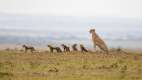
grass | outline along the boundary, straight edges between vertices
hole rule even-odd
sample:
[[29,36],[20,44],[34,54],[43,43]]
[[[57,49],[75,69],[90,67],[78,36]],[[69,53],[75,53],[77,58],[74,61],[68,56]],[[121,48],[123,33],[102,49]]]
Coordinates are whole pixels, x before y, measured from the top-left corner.
[[35,53],[26,53],[18,51],[0,51],[0,80],[142,80],[142,54],[138,54],[133,52],[125,53],[111,52],[109,55],[96,52],[84,53],[79,52],[61,53],[51,53],[47,52]]

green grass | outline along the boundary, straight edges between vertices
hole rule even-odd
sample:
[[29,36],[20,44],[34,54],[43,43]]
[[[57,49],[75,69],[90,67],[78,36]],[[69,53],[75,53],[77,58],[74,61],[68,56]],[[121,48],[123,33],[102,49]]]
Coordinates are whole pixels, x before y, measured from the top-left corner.
[[142,54],[139,54],[132,52],[125,54],[127,53],[121,53],[113,52],[107,55],[108,54],[96,53],[91,52],[89,53],[74,52],[66,53],[28,53],[12,51],[0,51],[0,80],[142,80]]

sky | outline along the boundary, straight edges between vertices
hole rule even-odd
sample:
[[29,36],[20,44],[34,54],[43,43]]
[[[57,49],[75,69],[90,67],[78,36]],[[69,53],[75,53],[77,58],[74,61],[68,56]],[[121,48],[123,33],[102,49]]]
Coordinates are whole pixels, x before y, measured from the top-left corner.
[[[60,25],[60,30],[61,29],[63,29],[67,26],[70,26],[70,28],[73,28],[73,32],[74,30],[73,26],[74,27],[77,27],[78,25],[79,31],[81,26],[85,28],[82,29],[86,30],[86,28],[88,29],[88,26],[92,26],[90,28],[93,26],[98,26],[95,28],[100,28],[101,32],[103,30],[108,30],[112,31],[111,27],[112,29],[115,25],[115,29],[118,30],[142,30],[140,27],[141,27],[142,15],[142,0],[0,0],[0,14],[24,14],[33,15],[58,16],[86,16],[93,17],[93,19],[80,18],[76,20],[77,19],[65,18],[62,21],[62,17],[55,18],[53,19],[49,19],[47,16],[47,19],[37,18],[27,17],[29,18],[23,17],[17,17],[9,18],[5,17],[0,19],[1,21],[0,28],[8,28],[8,29],[12,28],[17,29],[17,28],[24,29],[26,28],[26,25],[28,25],[27,28],[36,29],[36,28],[39,29],[40,27],[38,26],[43,26],[45,27],[43,29],[52,29],[52,26],[54,30],[57,29],[59,30],[58,26],[59,27]],[[48,24],[44,24],[48,22],[49,23],[55,22],[53,23],[56,25]],[[99,19],[96,17],[108,17],[105,19],[106,18]],[[109,28],[101,29],[107,26]],[[135,18],[140,18],[140,20],[138,19],[132,19]],[[40,21],[39,25],[36,23]],[[115,19],[111,18],[113,17],[117,18]],[[48,25],[50,25],[50,27],[46,27]],[[125,18],[129,18],[127,19],[125,21]],[[43,25],[41,25],[41,22],[42,22]],[[134,28],[137,27],[137,29]],[[68,19],[70,20],[65,20]],[[61,27],[63,26],[63,28],[62,28]],[[72,29],[68,29],[71,30],[72,30]],[[119,19],[120,17],[120,21]],[[87,21],[88,19],[88,23]],[[74,24],[73,22],[74,20]]]
[[0,0],[0,13],[5,13],[20,14],[24,14],[41,15],[48,15],[65,16],[112,16],[123,17],[138,18],[142,18],[142,0]]
[[[25,29],[29,30],[30,29],[39,30],[42,26],[44,30],[45,29],[51,30],[53,27],[53,30],[58,30],[58,32],[61,28],[62,30],[67,29],[65,30],[75,31],[74,27],[75,28],[77,28],[76,31],[83,29],[84,31],[93,27],[98,28],[96,29],[101,31],[106,30],[110,31],[108,32],[118,31],[122,31],[129,30],[129,31],[133,30],[138,31],[142,31],[141,24],[142,26],[142,0],[0,0],[0,25],[0,29],[6,28],[7,29]],[[15,17],[11,17],[7,16],[5,17],[1,16],[1,14],[26,14],[30,15],[55,16],[50,19],[49,17],[40,18],[34,18],[30,16]],[[54,17],[57,16],[74,16],[75,19],[64,17]],[[81,18],[78,16],[84,17],[85,16],[90,18]],[[65,28],[68,26],[68,29]],[[112,18],[114,17],[115,19]]]

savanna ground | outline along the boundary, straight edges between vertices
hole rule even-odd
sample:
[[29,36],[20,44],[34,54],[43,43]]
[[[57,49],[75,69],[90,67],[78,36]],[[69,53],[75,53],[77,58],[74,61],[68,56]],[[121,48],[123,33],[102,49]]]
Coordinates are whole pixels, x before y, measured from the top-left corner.
[[130,52],[126,53],[122,52],[112,52],[108,55],[106,54],[95,52],[82,53],[80,52],[60,53],[51,53],[47,52],[33,53],[26,53],[18,51],[0,51],[0,80],[142,80],[142,54],[140,53]]

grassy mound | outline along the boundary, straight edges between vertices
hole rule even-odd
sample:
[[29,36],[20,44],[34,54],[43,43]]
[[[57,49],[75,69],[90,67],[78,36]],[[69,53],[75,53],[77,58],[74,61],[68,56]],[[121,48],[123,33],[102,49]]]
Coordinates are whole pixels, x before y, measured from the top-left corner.
[[35,53],[27,53],[12,51],[0,51],[0,80],[142,80],[142,54],[132,53],[134,52],[126,53],[122,53],[124,52],[119,53],[115,52],[111,52],[110,54],[104,54],[96,52],[83,53],[79,52],[61,53],[51,53],[47,52]]

